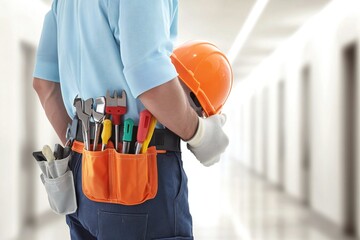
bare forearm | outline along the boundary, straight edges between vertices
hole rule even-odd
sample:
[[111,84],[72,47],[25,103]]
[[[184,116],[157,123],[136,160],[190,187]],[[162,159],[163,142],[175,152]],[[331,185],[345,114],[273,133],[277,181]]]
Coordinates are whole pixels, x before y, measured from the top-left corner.
[[194,134],[197,128],[198,120],[197,114],[191,107],[183,91],[178,79],[176,78],[164,84],[145,92],[139,96],[140,99],[144,105],[157,119],[161,123],[183,139],[186,140],[190,139]]
[[48,119],[52,125],[64,145],[66,138],[66,132],[67,126],[71,121],[71,120],[66,111],[63,101],[60,88],[60,84],[42,79],[34,78],[33,82],[33,86],[38,95],[40,101]]

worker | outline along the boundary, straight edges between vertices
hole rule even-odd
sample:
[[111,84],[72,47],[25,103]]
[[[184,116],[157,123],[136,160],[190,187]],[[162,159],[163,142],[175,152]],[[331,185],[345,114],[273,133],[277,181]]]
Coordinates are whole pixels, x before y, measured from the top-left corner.
[[[105,95],[106,91],[110,89],[125,90],[127,94],[127,118],[132,118],[136,123],[139,119],[139,112],[146,107],[161,124],[158,128],[167,128],[188,144],[189,148],[200,162],[207,166],[217,162],[228,144],[228,139],[222,128],[227,118],[221,114],[215,114],[206,118],[200,118],[188,102],[178,78],[178,74],[170,58],[177,33],[178,11],[178,0],[145,1],[137,0],[79,0],[73,1],[53,0],[52,6],[45,18],[37,53],[33,84],[47,117],[61,140],[64,144],[67,126],[75,116],[73,101],[76,96],[86,99]],[[155,198],[133,206],[92,201],[83,194],[82,187],[82,154],[74,153],[69,164],[74,176],[77,202],[78,207],[75,213],[65,216],[70,230],[71,239],[122,239],[126,240],[137,239],[193,239],[192,218],[189,210],[187,180],[182,163],[180,150],[163,153],[157,155],[158,181],[158,191]]]

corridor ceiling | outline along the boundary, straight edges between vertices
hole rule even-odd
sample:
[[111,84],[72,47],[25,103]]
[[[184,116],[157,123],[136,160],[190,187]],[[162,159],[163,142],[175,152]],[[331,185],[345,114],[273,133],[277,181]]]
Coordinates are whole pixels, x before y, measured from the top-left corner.
[[[246,38],[242,47],[232,62],[235,82],[243,80],[259,63],[276,49],[279,44],[288,38],[308,20],[326,6],[332,0],[179,0],[179,31],[178,44],[191,40],[198,39],[210,41],[216,45],[224,52],[228,53],[240,31],[243,30],[244,24],[248,18],[253,8],[257,3],[266,2],[265,7],[260,13]],[[51,0],[42,0],[50,4]]]
[[237,36],[244,26],[245,22],[256,3],[267,2],[263,10],[259,12],[259,16],[250,30],[242,47],[233,60],[234,81],[238,82],[244,79],[259,63],[276,49],[278,45],[296,32],[304,23],[321,10],[331,1],[329,0],[234,0],[179,0],[179,33],[178,44],[188,40],[197,39],[207,40],[213,43],[226,53],[231,49]]

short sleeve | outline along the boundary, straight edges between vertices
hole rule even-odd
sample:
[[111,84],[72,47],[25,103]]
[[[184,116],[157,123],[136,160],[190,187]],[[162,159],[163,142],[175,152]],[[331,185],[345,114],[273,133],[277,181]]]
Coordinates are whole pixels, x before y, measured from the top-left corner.
[[57,40],[57,25],[54,11],[52,8],[45,17],[41,36],[37,52],[36,61],[34,72],[34,77],[56,82],[60,82],[59,73],[58,61]]
[[176,77],[177,73],[175,68],[171,62],[170,56],[173,50],[173,46],[171,30],[174,13],[172,10],[172,1],[166,0],[147,1],[145,0],[120,0],[119,25],[119,30],[120,50],[122,61],[124,65],[124,72],[125,78],[133,95],[137,97],[142,93],[150,89],[160,85]]

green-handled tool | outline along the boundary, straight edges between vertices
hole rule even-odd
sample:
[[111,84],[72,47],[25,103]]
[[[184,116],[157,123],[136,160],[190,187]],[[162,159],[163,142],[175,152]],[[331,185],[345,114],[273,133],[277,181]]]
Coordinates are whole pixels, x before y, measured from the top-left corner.
[[122,153],[126,154],[129,153],[130,145],[132,138],[134,122],[132,119],[129,118],[124,121],[124,126],[123,139]]

